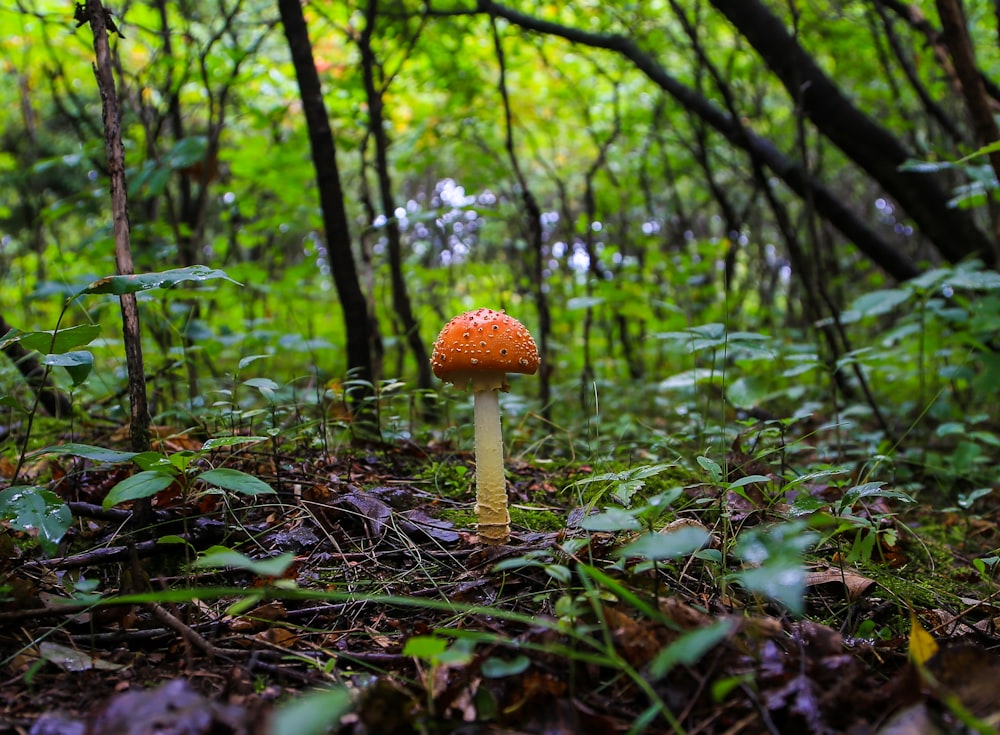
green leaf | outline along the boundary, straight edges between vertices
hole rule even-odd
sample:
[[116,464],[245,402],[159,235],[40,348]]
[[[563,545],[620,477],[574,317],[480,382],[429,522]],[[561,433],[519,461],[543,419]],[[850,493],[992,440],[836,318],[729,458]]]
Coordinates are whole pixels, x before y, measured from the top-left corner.
[[55,554],[60,541],[72,523],[72,514],[67,504],[53,492],[39,487],[29,486],[13,486],[0,492],[0,518],[6,518],[12,528],[27,533],[33,537],[44,551],[51,556]]
[[[885,289],[867,293],[854,300],[849,310],[855,312],[861,317],[882,315],[890,312],[912,298],[913,294],[911,290],[905,289]],[[848,320],[842,318],[842,321],[854,321]]]
[[47,365],[58,366],[66,368],[74,387],[81,385],[90,375],[94,361],[93,353],[86,351],[70,351],[60,354],[48,354],[43,357],[42,362]]
[[566,305],[566,309],[571,311],[576,310],[581,310],[595,307],[604,303],[605,299],[602,297],[590,297],[582,296],[568,299]]
[[0,396],[0,406],[4,406],[12,409],[24,415],[29,415],[29,411],[15,398],[9,395]]
[[165,157],[165,163],[172,169],[185,168],[205,159],[208,145],[208,138],[204,136],[190,136],[177,141]]
[[266,735],[286,735],[291,732],[297,735],[322,735],[336,729],[342,717],[353,709],[353,700],[350,692],[345,688],[337,688],[332,690],[317,691],[309,693],[280,705],[269,719]]
[[257,443],[263,441],[268,441],[268,437],[256,436],[231,436],[214,438],[205,441],[202,447],[202,451],[208,451],[220,448],[234,446],[251,443]]
[[276,382],[268,378],[252,378],[244,381],[244,385],[255,388],[269,401],[273,401],[275,397],[274,394],[280,387]]
[[759,483],[771,484],[772,478],[762,475],[756,474],[754,475],[749,475],[739,479],[729,484],[728,489],[732,490],[743,487],[750,484]]
[[722,478],[722,469],[718,463],[710,458],[705,456],[698,456],[697,459],[698,464],[708,473],[713,482],[717,484],[721,482]]
[[446,639],[435,636],[415,636],[408,639],[402,651],[403,656],[412,656],[427,661],[431,661],[435,659],[439,656],[446,650],[448,643]]
[[641,525],[631,512],[618,508],[611,507],[601,513],[586,517],[579,524],[581,528],[588,531],[611,532],[640,529]]
[[268,359],[273,356],[266,354],[256,354],[247,356],[240,359],[238,365],[239,370],[242,370],[257,360]]
[[30,332],[22,334],[19,341],[26,349],[48,354],[58,354],[67,352],[89,343],[98,336],[101,330],[100,326],[95,324],[86,324],[67,328],[56,331],[52,330]]
[[77,294],[106,294],[121,295],[168,287],[187,281],[202,281],[216,279],[222,279],[238,285],[243,285],[232,279],[222,270],[209,268],[203,265],[195,265],[184,268],[174,269],[156,273],[109,276],[93,282]]
[[30,458],[46,454],[65,454],[77,456],[97,462],[110,463],[119,463],[129,461],[138,455],[134,452],[123,452],[90,445],[75,443],[67,443],[60,445],[54,445],[37,450],[26,456]]
[[250,496],[274,493],[274,489],[269,485],[260,479],[238,470],[223,468],[205,471],[197,478],[215,487]]
[[226,568],[243,569],[262,577],[272,577],[276,578],[284,576],[295,560],[294,554],[290,552],[284,553],[274,557],[258,560],[253,559],[233,550],[220,546],[216,546],[208,548],[202,557],[195,561],[194,566],[200,568]]
[[804,610],[805,573],[801,557],[803,552],[816,541],[818,535],[807,530],[807,526],[799,520],[776,525],[767,529],[756,528],[746,531],[739,536],[735,552],[746,564],[753,566],[732,575],[751,592],[761,594],[784,605],[793,615],[800,616]]
[[507,660],[491,656],[484,661],[481,670],[482,675],[487,678],[501,678],[518,675],[524,673],[530,665],[530,659],[523,654],[519,654],[512,659]]
[[710,650],[727,637],[732,627],[729,620],[719,620],[705,627],[686,632],[660,651],[650,663],[649,668],[650,675],[653,681],[661,679],[677,664],[689,666],[695,664]]
[[639,557],[651,560],[659,560],[670,559],[690,554],[704,547],[710,539],[710,535],[706,530],[692,526],[685,526],[678,529],[663,533],[648,533],[641,536],[633,542],[615,552],[615,556],[624,558]]
[[137,473],[116,484],[107,495],[103,503],[103,508],[108,508],[123,502],[152,496],[166,489],[176,480],[176,475],[159,470],[150,470]]

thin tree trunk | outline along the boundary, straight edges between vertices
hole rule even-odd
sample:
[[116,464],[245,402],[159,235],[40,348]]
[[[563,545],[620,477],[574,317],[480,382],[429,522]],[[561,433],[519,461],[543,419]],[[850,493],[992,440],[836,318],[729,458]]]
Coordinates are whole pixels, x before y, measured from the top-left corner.
[[295,70],[308,130],[334,284],[341,304],[346,333],[347,366],[356,387],[350,392],[350,406],[358,419],[374,418],[374,408],[367,401],[373,394],[373,376],[370,316],[360,283],[352,249],[347,215],[337,162],[336,150],[305,20],[299,0],[278,0],[278,7]]
[[502,42],[495,21],[491,17],[494,45],[500,70],[498,84],[503,106],[505,130],[505,148],[519,186],[522,202],[525,206],[528,229],[527,239],[531,258],[529,276],[539,322],[538,333],[538,345],[541,362],[539,373],[539,394],[542,416],[547,420],[551,420],[551,378],[553,367],[550,358],[551,316],[544,280],[544,247],[542,233],[541,210],[521,168],[514,143],[513,130],[513,116],[506,81],[506,65]]
[[[420,334],[419,324],[414,316],[403,271],[401,234],[398,219],[394,214],[395,208],[388,156],[390,142],[386,132],[383,108],[383,95],[385,88],[377,89],[375,79],[375,69],[377,62],[371,46],[378,10],[378,0],[368,0],[366,11],[366,23],[359,39],[362,64],[363,80],[368,104],[369,126],[375,149],[375,168],[379,189],[380,202],[386,221],[385,231],[387,240],[393,308],[402,326],[404,340],[416,360],[418,390],[430,390],[433,386],[429,355]],[[433,404],[427,403],[425,407],[425,417]]]
[[[965,14],[960,0],[937,0],[936,4],[942,25],[942,39],[948,50],[961,85],[962,91],[978,144],[983,147],[1000,139],[1000,131],[981,75],[976,65],[975,53],[969,36]],[[1000,263],[1000,207],[991,195],[989,200],[994,229],[994,247],[996,263]],[[987,156],[995,175],[1000,180],[1000,151],[994,150]]]
[[[109,26],[116,31],[110,16],[99,0],[87,0],[87,16],[93,32],[96,61],[95,72],[102,101],[102,106],[106,153],[108,161],[117,271],[119,275],[130,275],[134,273],[131,250],[128,214],[124,148],[121,136],[120,121],[108,34]],[[141,331],[136,294],[123,294],[120,298],[123,327],[123,338],[128,376],[130,407],[130,437],[132,451],[142,452],[150,450],[150,424],[141,341]],[[133,527],[140,528],[149,525],[152,520],[151,498],[133,501]]]

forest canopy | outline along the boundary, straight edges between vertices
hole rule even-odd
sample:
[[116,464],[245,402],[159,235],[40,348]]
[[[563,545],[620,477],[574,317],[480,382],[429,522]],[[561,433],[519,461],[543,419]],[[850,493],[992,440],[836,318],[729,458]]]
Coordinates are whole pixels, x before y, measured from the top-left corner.
[[[993,105],[989,71],[997,62],[986,5],[970,4],[970,43],[983,88],[966,92],[933,8],[890,2],[792,3],[652,2],[619,7],[604,3],[315,3],[304,7],[314,61],[336,150],[347,231],[326,233],[296,74],[274,5],[259,3],[136,3],[112,10],[121,33],[112,43],[127,155],[130,218],[137,271],[200,263],[221,267],[242,284],[243,316],[281,326],[251,338],[266,352],[281,338],[344,343],[344,321],[368,321],[374,380],[410,376],[429,389],[425,344],[454,311],[481,305],[509,308],[539,325],[549,370],[542,382],[576,379],[582,345],[585,380],[647,373],[659,358],[650,335],[707,322],[805,329],[835,316],[865,290],[908,280],[937,265],[996,261],[994,218],[985,200],[996,178],[987,155],[960,160],[984,145],[967,102],[977,93]],[[3,170],[4,268],[9,284],[2,314],[13,325],[43,328],[55,294],[112,271],[100,113],[88,34],[69,21],[64,3],[22,3],[0,15],[10,84],[4,87]],[[175,303],[159,314],[158,334],[195,330],[207,352],[228,353],[215,326]],[[344,252],[351,253],[365,304],[352,298],[345,316],[330,277],[344,268]],[[357,365],[327,354],[316,366],[331,377]],[[832,359],[849,350],[831,343]]]

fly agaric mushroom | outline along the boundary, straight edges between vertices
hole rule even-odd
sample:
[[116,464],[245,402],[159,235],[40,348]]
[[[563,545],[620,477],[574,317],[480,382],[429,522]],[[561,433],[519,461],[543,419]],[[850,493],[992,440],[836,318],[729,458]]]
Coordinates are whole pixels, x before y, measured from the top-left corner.
[[510,538],[510,527],[503,462],[503,449],[498,391],[509,391],[506,373],[534,374],[539,366],[539,356],[535,342],[527,330],[520,322],[500,311],[482,308],[456,316],[441,331],[433,347],[431,362],[434,374],[440,379],[464,389],[471,384],[474,395],[474,432],[477,496],[476,505],[480,540],[488,544],[506,544]]

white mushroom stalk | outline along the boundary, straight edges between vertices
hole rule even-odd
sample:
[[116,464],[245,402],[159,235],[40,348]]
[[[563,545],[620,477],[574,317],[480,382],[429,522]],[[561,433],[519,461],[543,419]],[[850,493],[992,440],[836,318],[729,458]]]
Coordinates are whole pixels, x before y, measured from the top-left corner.
[[476,390],[474,397],[475,460],[476,472],[476,511],[478,518],[478,529],[480,540],[489,544],[506,544],[510,538],[510,520],[504,470],[503,445],[498,391],[494,389]]
[[463,389],[472,384],[474,395],[475,450],[477,495],[476,509],[479,520],[479,539],[486,544],[507,544],[510,539],[510,521],[503,463],[503,446],[498,392],[509,390],[506,372],[533,374],[539,366],[537,348],[530,334],[517,320],[503,313],[487,309],[479,309],[455,317],[444,327],[435,343],[431,363],[436,376]]

